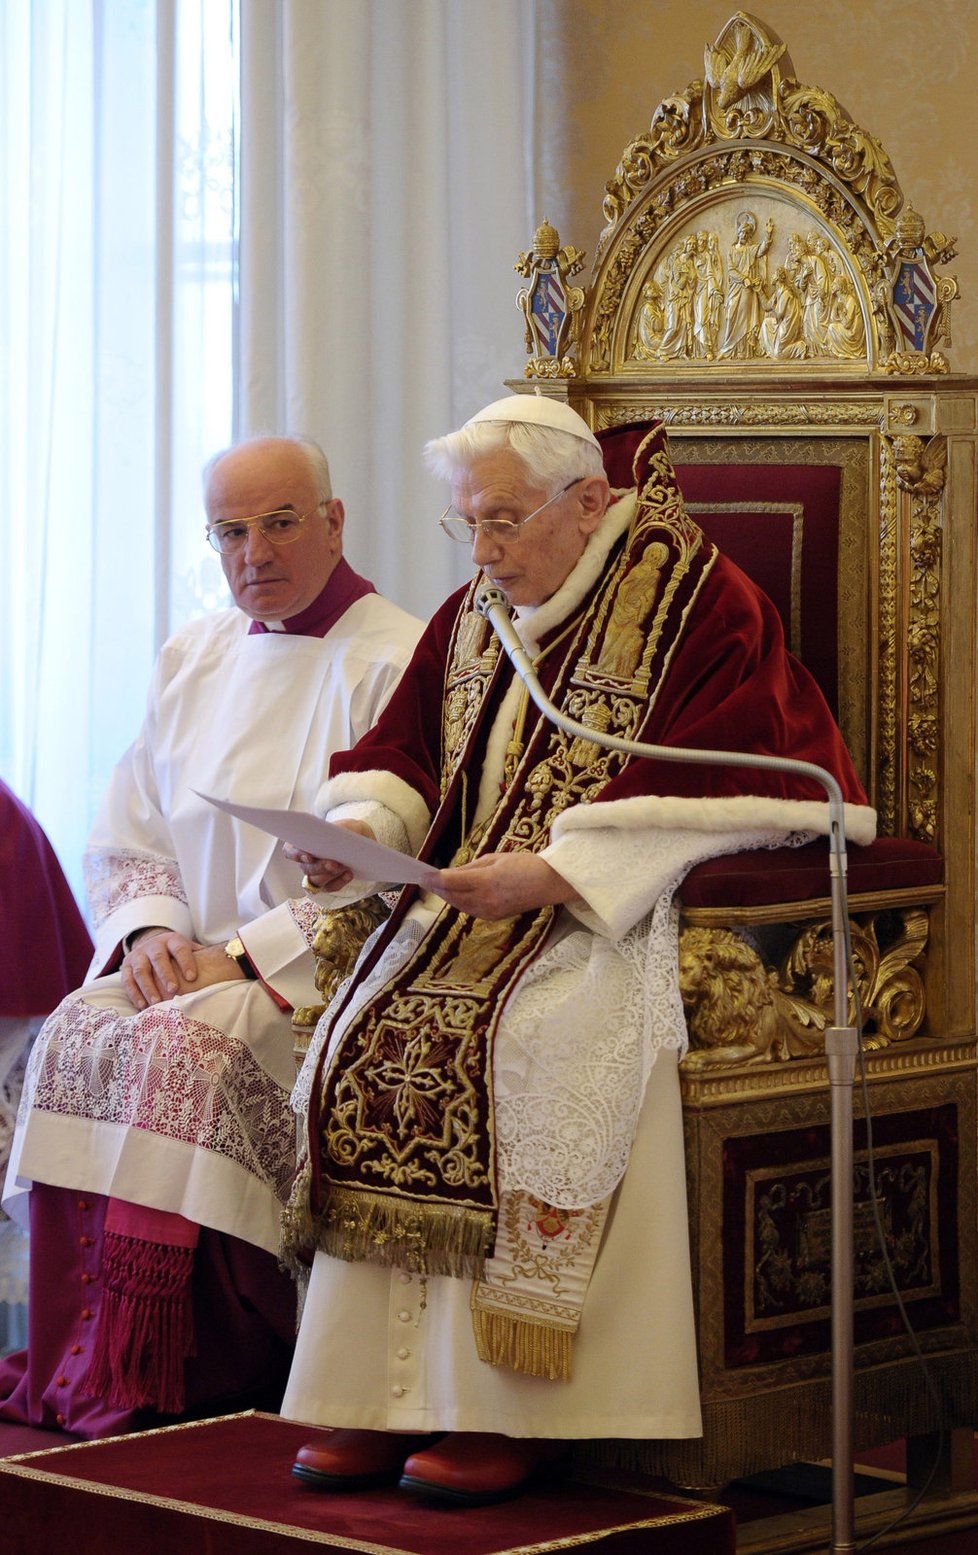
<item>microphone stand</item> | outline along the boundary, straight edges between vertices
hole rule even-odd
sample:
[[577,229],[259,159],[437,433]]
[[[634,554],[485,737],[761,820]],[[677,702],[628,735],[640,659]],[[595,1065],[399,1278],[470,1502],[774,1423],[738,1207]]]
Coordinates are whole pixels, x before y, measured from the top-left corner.
[[853,1187],[853,1088],[858,1042],[856,1029],[848,1020],[846,852],[843,797],[836,777],[818,765],[798,760],[747,753],[702,750],[646,744],[599,732],[564,716],[544,693],[530,658],[513,625],[503,592],[487,585],[478,591],[475,608],[488,620],[540,713],[566,733],[603,747],[644,758],[690,764],[738,766],[806,776],[818,782],[827,792],[830,824],[829,847],[834,991],[833,1024],[825,1030],[825,1048],[831,1096],[831,1261],[832,1283],[831,1347],[832,1379],[832,1540],[829,1555],[842,1555],[855,1550],[853,1460],[854,1456]]

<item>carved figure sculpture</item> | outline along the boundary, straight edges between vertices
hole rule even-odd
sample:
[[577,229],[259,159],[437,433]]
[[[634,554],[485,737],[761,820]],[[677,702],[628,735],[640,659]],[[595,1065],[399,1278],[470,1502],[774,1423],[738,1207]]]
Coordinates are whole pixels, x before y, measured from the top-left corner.
[[808,355],[804,336],[802,303],[786,267],[780,266],[775,269],[771,299],[762,299],[765,316],[761,325],[759,340],[763,353],[771,358],[800,359]]
[[649,280],[644,285],[642,291],[643,302],[639,312],[637,338],[633,355],[639,360],[652,361],[657,360],[664,322],[664,310],[662,289],[656,280]]
[[689,358],[692,354],[694,334],[694,299],[696,294],[698,278],[695,260],[696,239],[689,235],[672,256],[667,272],[664,328],[658,351],[659,358]]
[[707,360],[714,360],[717,349],[720,317],[723,299],[723,269],[716,232],[702,230],[696,234],[693,256],[697,277],[693,309],[693,347],[695,355]]
[[772,220],[768,220],[764,239],[756,243],[757,221],[752,212],[743,212],[737,217],[736,240],[728,254],[726,308],[723,337],[718,352],[719,358],[754,358],[760,354],[759,333],[763,316],[762,297],[767,281],[765,260],[773,240],[774,225]]

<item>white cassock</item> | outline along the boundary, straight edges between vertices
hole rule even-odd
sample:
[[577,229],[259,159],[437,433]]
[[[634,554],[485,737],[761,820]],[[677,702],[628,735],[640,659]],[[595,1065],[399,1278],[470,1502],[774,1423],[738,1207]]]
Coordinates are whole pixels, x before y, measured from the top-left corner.
[[233,609],[193,622],[168,641],[158,658],[143,730],[115,770],[88,844],[86,875],[96,934],[95,975],[116,956],[123,937],[150,924],[171,928],[205,944],[222,944],[237,932],[277,1003],[260,982],[227,981],[134,1013],[116,974],[89,983],[51,1015],[34,1046],[4,1191],[4,1207],[24,1224],[31,1180],[89,1191],[168,1211],[275,1252],[279,1242],[279,1214],[294,1168],[294,1120],[287,1101],[295,1074],[289,1007],[317,1002],[311,948],[317,908],[301,894],[301,872],[271,836],[232,819],[193,791],[273,808],[310,808],[334,751],[348,748],[371,726],[412,653],[421,624],[377,593],[356,599],[322,638],[277,632],[249,634],[249,618]]
[[[316,1252],[282,1414],[308,1423],[416,1432],[460,1430],[549,1438],[692,1437],[701,1432],[689,1251],[684,1148],[678,1069],[686,1033],[678,985],[675,917],[670,905],[675,882],[695,858],[766,840],[754,829],[732,831],[725,837],[607,826],[566,833],[540,855],[575,885],[583,900],[561,913],[550,941],[511,995],[495,1036],[493,1064],[500,1193],[525,1189],[548,1204],[581,1205],[613,1196],[575,1339],[570,1381],[550,1381],[480,1361],[473,1338],[472,1281],[353,1263]],[[415,907],[343,1018],[342,1029],[411,952],[439,906],[430,896]],[[296,1103],[302,1108],[318,1049],[313,1044],[297,1088]]]

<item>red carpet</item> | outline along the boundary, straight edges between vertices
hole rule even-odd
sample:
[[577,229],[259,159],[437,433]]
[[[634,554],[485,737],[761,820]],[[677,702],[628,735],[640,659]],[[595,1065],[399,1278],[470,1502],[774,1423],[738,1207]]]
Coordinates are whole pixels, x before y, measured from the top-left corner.
[[[204,1550],[209,1555],[298,1555],[301,1550],[370,1552],[375,1555],[511,1555],[558,1541],[594,1555],[734,1555],[734,1516],[731,1510],[667,1493],[646,1493],[551,1477],[515,1501],[470,1511],[436,1509],[393,1488],[350,1495],[324,1495],[301,1485],[289,1472],[296,1450],[309,1436],[311,1428],[268,1415],[250,1413],[96,1442],[53,1447],[0,1461],[0,1555],[47,1555],[62,1547],[77,1555],[118,1555],[126,1549],[151,1549],[154,1555],[181,1555]],[[1,1434],[0,1451],[10,1451]]]

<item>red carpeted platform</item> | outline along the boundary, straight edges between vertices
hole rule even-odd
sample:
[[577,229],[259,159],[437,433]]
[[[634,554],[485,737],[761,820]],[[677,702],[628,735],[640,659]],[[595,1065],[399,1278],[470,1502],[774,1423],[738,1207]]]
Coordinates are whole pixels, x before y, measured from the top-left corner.
[[310,1427],[255,1412],[94,1442],[55,1447],[0,1460],[0,1555],[48,1555],[56,1549],[70,1549],[73,1555],[118,1555],[125,1549],[149,1549],[156,1555],[264,1555],[358,1551],[378,1555],[526,1555],[533,1551],[574,1549],[593,1555],[735,1555],[734,1515],[729,1509],[664,1494],[612,1488],[571,1479],[548,1479],[514,1502],[469,1511],[436,1509],[393,1488],[350,1495],[324,1495],[301,1485],[290,1473],[296,1449],[310,1438]]

